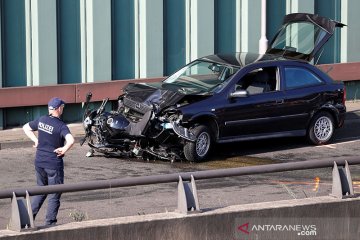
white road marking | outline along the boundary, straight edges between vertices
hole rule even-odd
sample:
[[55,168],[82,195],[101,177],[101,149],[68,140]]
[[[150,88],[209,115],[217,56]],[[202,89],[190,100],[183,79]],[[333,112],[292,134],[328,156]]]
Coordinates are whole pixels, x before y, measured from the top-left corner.
[[332,149],[336,149],[336,146],[333,146],[337,144],[328,144],[330,145],[326,145],[316,146],[317,147],[324,147]]
[[[339,145],[351,143],[360,142],[360,138],[359,140],[358,137],[353,137],[349,138],[337,139],[337,141],[342,141],[337,143],[325,145],[315,146],[318,147],[324,147],[334,149],[336,149],[336,146]],[[352,140],[351,139],[355,139],[357,140]],[[348,141],[350,140],[351,140],[352,141]]]

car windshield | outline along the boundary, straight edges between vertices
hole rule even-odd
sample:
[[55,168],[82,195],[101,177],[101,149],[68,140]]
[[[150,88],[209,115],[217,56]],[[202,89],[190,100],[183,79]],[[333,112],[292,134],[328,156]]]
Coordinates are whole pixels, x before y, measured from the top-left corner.
[[169,89],[181,92],[187,94],[191,94],[212,93],[235,73],[240,69],[234,66],[221,64],[207,61],[198,60],[193,62],[176,72],[172,75],[163,81],[162,88]]

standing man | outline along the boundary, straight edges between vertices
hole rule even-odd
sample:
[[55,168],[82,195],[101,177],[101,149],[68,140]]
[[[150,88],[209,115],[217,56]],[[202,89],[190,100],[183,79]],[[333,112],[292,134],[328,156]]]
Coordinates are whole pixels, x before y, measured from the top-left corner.
[[[66,152],[71,148],[74,143],[74,139],[68,127],[60,118],[63,112],[65,102],[59,98],[52,98],[48,103],[49,115],[43,116],[24,125],[23,129],[26,135],[33,141],[36,148],[35,166],[37,182],[37,185],[41,186],[63,184],[64,182],[64,168],[63,157]],[[48,206],[46,217],[45,225],[55,225],[57,221],[57,215],[60,205],[60,201],[61,193],[54,193],[49,195]],[[33,217],[35,218],[47,196],[48,195],[35,195],[32,200],[32,205]],[[38,137],[33,133],[38,130]]]

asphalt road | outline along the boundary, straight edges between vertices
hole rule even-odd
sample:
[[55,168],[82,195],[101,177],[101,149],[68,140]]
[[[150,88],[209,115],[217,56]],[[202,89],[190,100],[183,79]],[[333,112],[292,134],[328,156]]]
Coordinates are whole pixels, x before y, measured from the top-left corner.
[[[329,145],[317,147],[307,144],[304,138],[290,138],[273,140],[245,142],[216,146],[211,159],[205,163],[191,164],[187,162],[173,164],[162,161],[148,162],[141,160],[132,160],[112,158],[106,158],[100,155],[89,158],[85,158],[88,147],[81,147],[77,144],[67,155],[65,159],[65,183],[72,183],[93,180],[122,178],[129,177],[223,168],[306,160],[343,158],[357,156],[360,145],[360,135],[359,120],[355,118],[347,120],[345,127],[336,132],[334,143]],[[308,170],[217,179],[197,181],[197,188],[199,197],[200,207],[204,210],[238,204],[328,195],[331,191],[331,168]],[[75,216],[89,220],[95,219],[162,212],[175,210],[177,205],[177,185],[173,183],[83,192],[63,194],[61,207],[58,216],[59,224],[75,221]],[[14,149],[4,149],[0,151],[0,189],[20,188],[35,186],[35,179],[33,163],[35,149],[28,147],[19,147]],[[10,199],[0,200],[0,229],[6,228],[10,214]],[[360,166],[350,166],[355,192],[360,193]],[[36,225],[42,225],[47,206],[43,206],[36,221]]]

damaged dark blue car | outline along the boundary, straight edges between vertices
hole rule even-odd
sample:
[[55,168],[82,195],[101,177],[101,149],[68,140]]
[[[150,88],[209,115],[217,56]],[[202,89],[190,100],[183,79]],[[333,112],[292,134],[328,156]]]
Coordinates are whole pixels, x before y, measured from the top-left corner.
[[[283,25],[271,43],[266,54],[240,53],[211,55],[193,61],[161,82],[155,83],[131,83],[124,89],[125,93],[119,97],[117,110],[110,112],[104,112],[105,100],[99,109],[85,111],[84,124],[86,135],[83,142],[87,141],[92,150],[88,155],[97,151],[109,156],[155,158],[173,161],[181,159],[192,161],[200,161],[207,158],[214,144],[259,139],[298,136],[306,136],[311,143],[318,145],[330,142],[335,130],[343,125],[346,110],[345,103],[345,89],[343,83],[333,81],[328,75],[309,63],[333,34],[336,27],[344,27],[341,23],[316,15],[304,13],[286,15]],[[91,99],[89,94],[87,103]]]

